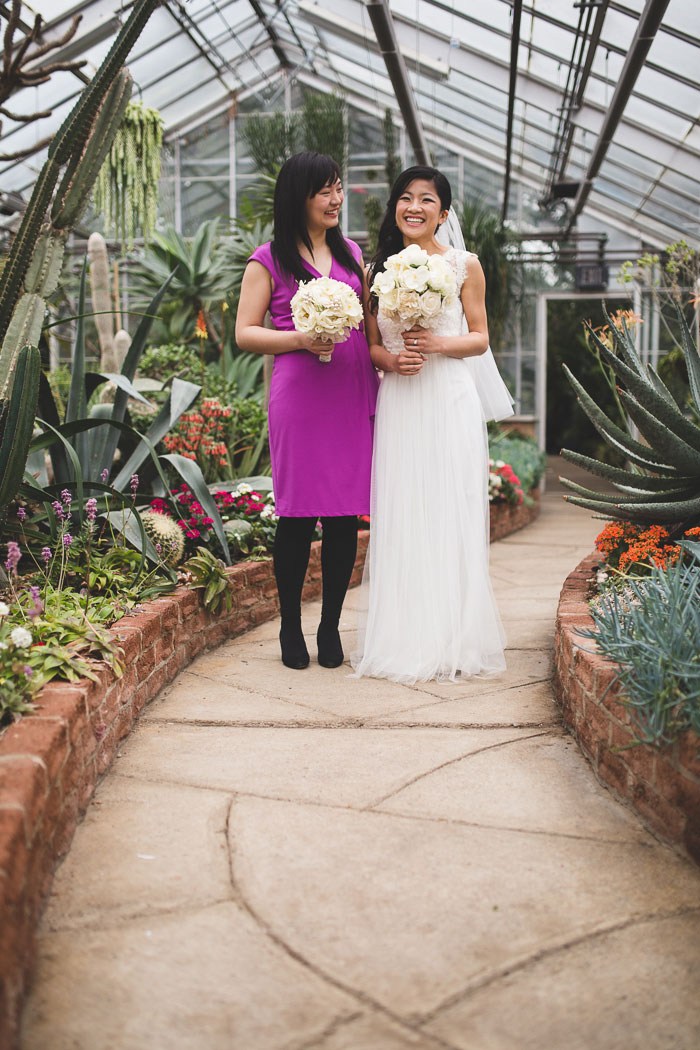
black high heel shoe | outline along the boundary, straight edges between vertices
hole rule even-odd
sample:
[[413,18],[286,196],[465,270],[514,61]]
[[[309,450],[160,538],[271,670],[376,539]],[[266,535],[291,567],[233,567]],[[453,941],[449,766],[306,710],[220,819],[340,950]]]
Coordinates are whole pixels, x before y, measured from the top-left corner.
[[284,665],[292,669],[304,669],[309,665],[310,657],[300,625],[296,626],[282,626],[279,636],[281,648],[281,655]]
[[320,623],[317,633],[318,661],[321,666],[328,668],[337,668],[343,663],[344,656],[338,628]]

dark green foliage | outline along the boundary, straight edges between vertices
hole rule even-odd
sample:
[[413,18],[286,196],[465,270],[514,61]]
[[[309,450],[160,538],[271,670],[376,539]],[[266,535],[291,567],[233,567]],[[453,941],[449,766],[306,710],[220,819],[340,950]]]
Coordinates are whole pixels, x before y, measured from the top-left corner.
[[[610,419],[564,365],[565,371],[586,414],[604,439],[631,463],[630,469],[622,470],[567,449],[561,450],[564,457],[611,482],[618,493],[603,493],[586,489],[565,479],[561,482],[577,495],[565,497],[572,503],[614,518],[636,522],[664,523],[689,528],[700,520],[700,427],[685,417],[654,369],[640,361],[625,322],[619,329],[605,313],[614,340],[616,353],[611,352],[588,324],[588,332],[602,360],[613,372],[620,387],[620,400],[647,444],[637,440]],[[682,311],[677,308],[683,351],[690,382],[690,392],[696,412],[700,413],[700,358]]]
[[32,435],[40,382],[40,353],[37,347],[24,347],[19,353],[10,397],[0,400],[0,516],[4,516],[8,504],[18,491],[22,482]]
[[506,433],[489,428],[489,454],[491,458],[502,460],[511,466],[519,480],[522,488],[526,494],[541,480],[546,468],[546,454],[541,450],[534,439],[513,433]]
[[213,555],[207,548],[200,546],[197,550],[197,554],[189,559],[182,567],[191,574],[191,587],[203,590],[203,604],[208,611],[215,614],[222,611],[230,612],[233,600],[231,584],[226,574],[224,563]]
[[343,173],[347,165],[347,151],[346,104],[341,96],[331,93],[305,92],[301,113],[301,136],[304,149],[332,156]]
[[679,563],[667,569],[652,568],[649,579],[630,582],[622,596],[614,589],[605,592],[590,610],[596,629],[579,632],[582,636],[595,640],[598,650],[621,668],[616,678],[625,692],[622,702],[629,706],[639,740],[660,747],[669,745],[689,728],[700,735],[700,566]]
[[268,116],[259,114],[252,115],[243,121],[241,134],[248,147],[258,173],[275,176],[285,160],[298,151],[301,130],[299,115],[276,111]]
[[491,344],[497,348],[510,304],[510,276],[507,249],[512,240],[509,231],[501,225],[500,217],[497,211],[478,200],[464,201],[461,211],[460,220],[466,249],[479,257],[486,281],[486,306]]
[[389,187],[391,187],[401,172],[402,168],[401,159],[397,152],[397,139],[396,128],[393,122],[392,111],[387,106],[383,122],[383,131],[386,155],[386,161],[385,170]]

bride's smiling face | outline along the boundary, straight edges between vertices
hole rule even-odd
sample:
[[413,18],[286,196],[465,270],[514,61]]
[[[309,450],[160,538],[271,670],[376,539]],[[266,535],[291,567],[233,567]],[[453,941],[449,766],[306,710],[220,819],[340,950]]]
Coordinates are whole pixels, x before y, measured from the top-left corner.
[[396,224],[404,238],[411,241],[418,241],[432,239],[438,226],[447,219],[448,211],[442,207],[439,195],[433,182],[428,180],[416,179],[409,184],[398,199],[396,206]]

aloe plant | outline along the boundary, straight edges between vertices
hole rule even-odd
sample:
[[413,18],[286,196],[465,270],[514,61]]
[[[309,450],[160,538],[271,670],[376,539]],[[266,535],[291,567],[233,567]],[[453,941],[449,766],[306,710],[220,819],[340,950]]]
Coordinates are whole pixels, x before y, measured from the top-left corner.
[[[620,401],[643,441],[638,440],[613,422],[598,406],[565,365],[564,370],[584,411],[606,442],[626,457],[629,467],[615,467],[568,449],[561,450],[564,458],[611,483],[616,492],[601,492],[588,489],[564,478],[561,483],[575,494],[565,497],[571,503],[613,518],[635,522],[651,522],[688,527],[700,521],[700,427],[685,416],[654,368],[640,360],[626,324],[618,328],[606,313],[616,352],[612,352],[588,324],[588,332],[604,363],[610,367],[618,383]],[[691,398],[696,412],[700,415],[700,356],[682,310],[676,306],[684,357],[688,372]]]

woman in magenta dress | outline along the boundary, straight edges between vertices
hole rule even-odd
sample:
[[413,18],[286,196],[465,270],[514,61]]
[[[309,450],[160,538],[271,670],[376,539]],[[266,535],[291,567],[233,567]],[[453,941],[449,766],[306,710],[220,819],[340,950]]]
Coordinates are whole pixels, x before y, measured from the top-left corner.
[[[301,625],[301,593],[308,564],[311,540],[319,518],[322,525],[323,607],[317,635],[319,664],[337,668],[344,658],[338,627],[341,610],[356,556],[357,515],[369,513],[373,422],[378,382],[363,330],[353,331],[345,342],[335,344],[329,363],[319,361],[319,355],[328,353],[328,344],[294,329],[290,303],[300,281],[325,276],[347,283],[364,301],[364,272],[360,247],[341,236],[338,214],[344,198],[338,165],[328,156],[304,152],[289,159],[280,170],[275,191],[273,240],[257,249],[250,257],[243,280],[236,326],[236,341],[243,350],[275,355],[269,406],[270,443],[276,512],[279,517],[274,549],[274,564],[281,609],[280,639],[283,663],[299,670],[310,663]],[[264,327],[265,314],[269,310],[275,330]]]

